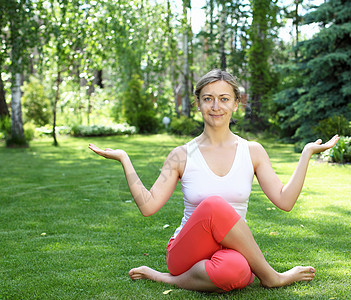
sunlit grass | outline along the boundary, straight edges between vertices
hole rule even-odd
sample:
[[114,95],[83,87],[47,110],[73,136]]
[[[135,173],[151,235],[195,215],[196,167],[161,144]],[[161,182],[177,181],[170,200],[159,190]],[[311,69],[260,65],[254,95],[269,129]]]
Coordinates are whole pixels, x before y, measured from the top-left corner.
[[[255,181],[249,205],[248,223],[263,253],[272,266],[280,272],[297,265],[313,265],[317,271],[315,280],[310,283],[300,283],[278,289],[262,289],[257,279],[246,289],[222,295],[217,295],[187,291],[148,281],[132,282],[128,277],[129,268],[145,265],[167,272],[165,250],[168,239],[180,222],[183,213],[182,194],[179,186],[167,204],[154,216],[144,219],[132,201],[124,177],[122,167],[116,162],[104,160],[86,149],[90,141],[101,147],[124,148],[129,154],[146,187],[150,187],[156,178],[167,154],[172,148],[190,139],[161,135],[145,136],[127,136],[86,139],[61,138],[60,147],[54,148],[50,139],[33,141],[29,149],[7,149],[0,143],[0,299],[156,299],[164,297],[175,299],[198,299],[202,298],[239,299],[297,299],[301,298],[320,299],[345,299],[349,296],[351,261],[350,251],[351,203],[351,166],[321,163],[316,160],[311,161],[304,189],[298,202],[292,212],[288,213],[277,210],[265,197]],[[285,183],[292,173],[299,157],[290,145],[277,144],[267,140],[262,140],[276,171]],[[166,296],[161,293],[168,289],[174,290]],[[165,223],[170,226],[164,229]]]

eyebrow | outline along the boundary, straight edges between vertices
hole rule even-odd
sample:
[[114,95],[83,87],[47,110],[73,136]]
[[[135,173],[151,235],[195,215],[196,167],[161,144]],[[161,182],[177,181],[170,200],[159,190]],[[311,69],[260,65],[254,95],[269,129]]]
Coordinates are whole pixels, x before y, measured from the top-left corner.
[[[214,96],[212,94],[208,93],[204,94],[203,93],[202,97],[207,96]],[[221,96],[225,96],[223,95],[233,96],[227,93],[223,93],[223,94],[218,95]]]

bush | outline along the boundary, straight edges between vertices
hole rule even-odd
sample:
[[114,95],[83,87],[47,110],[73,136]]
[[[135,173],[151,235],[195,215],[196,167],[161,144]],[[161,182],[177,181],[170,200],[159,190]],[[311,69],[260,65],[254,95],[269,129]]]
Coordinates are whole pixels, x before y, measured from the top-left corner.
[[325,141],[330,139],[330,138],[336,134],[338,134],[341,136],[351,136],[351,126],[350,122],[343,116],[341,115],[339,116],[335,115],[333,116],[323,120],[319,121],[318,125],[313,128],[314,133],[323,140]]
[[322,159],[326,159],[337,163],[350,163],[351,161],[351,137],[349,137],[341,136],[338,142],[335,147],[324,152],[321,156]]
[[83,137],[104,136],[118,135],[129,134],[134,134],[136,130],[137,129],[133,126],[129,126],[128,124],[117,124],[112,126],[96,125],[89,126],[79,125],[74,125],[71,130],[71,135],[75,136],[76,137]]
[[2,116],[4,117],[0,117],[0,139],[5,139],[10,135],[11,131],[11,121],[10,117],[6,116]]
[[140,133],[152,133],[156,132],[159,126],[159,122],[155,116],[154,108],[154,104],[150,95],[146,94],[143,89],[143,81],[141,80],[139,75],[133,75],[131,80],[128,83],[127,89],[123,92],[123,97],[125,116],[128,123],[132,125],[135,125]]
[[159,128],[159,122],[155,116],[155,113],[152,111],[141,111],[137,113],[136,127],[138,128],[140,133],[156,133]]
[[43,126],[49,123],[52,115],[52,111],[50,101],[43,86],[38,78],[31,76],[28,82],[25,82],[22,88],[23,92],[22,103],[24,119],[24,123],[30,121],[39,126]]
[[33,140],[35,136],[35,127],[33,123],[25,123],[23,127],[24,131],[24,135],[27,142],[29,142]]
[[194,119],[183,116],[180,116],[182,117],[172,119],[171,123],[170,124],[170,129],[171,133],[178,135],[186,135],[195,136],[201,133],[203,128],[203,124],[200,122],[194,120]]
[[[45,136],[52,136],[53,129],[52,126],[50,126],[46,125],[48,126],[39,127],[35,128],[35,135],[40,137]],[[66,135],[71,134],[72,128],[68,126],[56,126],[55,130],[57,135]]]

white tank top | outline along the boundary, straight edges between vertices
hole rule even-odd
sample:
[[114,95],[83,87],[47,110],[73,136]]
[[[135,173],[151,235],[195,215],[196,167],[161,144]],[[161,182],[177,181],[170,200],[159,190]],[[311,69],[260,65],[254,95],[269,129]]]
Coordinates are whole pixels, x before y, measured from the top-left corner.
[[197,206],[205,199],[211,196],[219,196],[226,200],[245,221],[249,198],[251,190],[254,172],[247,141],[238,136],[238,144],[233,164],[229,172],[224,176],[219,176],[212,172],[199,149],[195,139],[186,144],[187,150],[187,159],[185,169],[181,181],[182,190],[184,197],[184,216],[180,225],[176,230],[173,236],[174,237],[179,233]]

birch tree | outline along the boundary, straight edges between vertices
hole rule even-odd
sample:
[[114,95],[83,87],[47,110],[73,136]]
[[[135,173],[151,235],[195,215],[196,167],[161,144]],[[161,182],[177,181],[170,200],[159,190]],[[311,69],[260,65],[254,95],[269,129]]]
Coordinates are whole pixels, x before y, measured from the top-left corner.
[[29,55],[29,50],[34,46],[37,39],[37,24],[34,19],[33,12],[33,6],[31,1],[20,0],[20,1],[9,0],[5,2],[1,2],[2,16],[0,23],[2,27],[1,29],[2,37],[4,44],[2,48],[0,67],[3,67],[4,59],[3,60],[4,55],[8,55],[10,59],[11,85],[11,134],[7,141],[7,146],[26,146],[27,144],[24,134],[22,117],[21,102],[21,89],[22,79],[21,77],[27,63],[27,59]]

